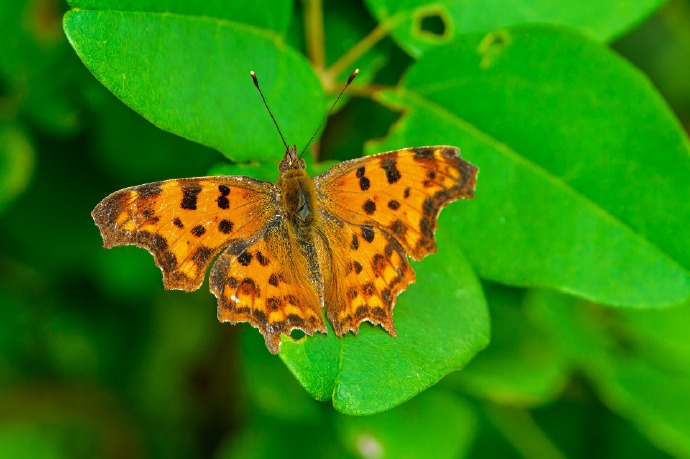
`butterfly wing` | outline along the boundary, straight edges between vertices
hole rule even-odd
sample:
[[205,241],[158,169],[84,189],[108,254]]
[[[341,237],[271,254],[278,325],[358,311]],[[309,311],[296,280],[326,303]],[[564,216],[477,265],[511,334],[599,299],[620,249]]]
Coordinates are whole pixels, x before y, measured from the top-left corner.
[[94,220],[101,232],[106,248],[131,244],[144,248],[153,254],[157,266],[162,270],[165,288],[191,291],[197,289],[202,283],[208,266],[215,255],[228,245],[250,239],[263,231],[274,214],[273,185],[246,177],[233,176],[170,180],[127,188],[111,194],[98,204],[92,213]]
[[327,222],[324,226],[325,236],[331,243],[332,250],[326,252],[331,258],[321,263],[330,267],[331,271],[324,272],[325,286],[324,292],[327,317],[337,335],[341,336],[351,330],[357,334],[360,322],[367,321],[375,325],[380,325],[392,335],[396,335],[392,312],[396,297],[415,279],[415,275],[399,242],[389,234],[376,227],[366,225],[362,226],[346,223],[332,215],[324,214]]
[[326,306],[328,318],[337,334],[341,335],[352,329],[356,334],[361,322],[366,321],[380,325],[394,336],[392,311],[396,298],[415,278],[406,254],[417,260],[436,250],[434,238],[438,215],[443,207],[454,200],[473,197],[477,168],[460,158],[458,148],[439,146],[399,150],[342,162],[315,179],[318,197],[327,237],[333,241],[331,263],[333,272],[326,279]]
[[412,259],[419,260],[436,250],[434,235],[440,210],[454,200],[473,197],[478,168],[461,158],[457,147],[443,146],[404,149],[355,159],[338,164],[315,179],[320,204],[327,212],[353,224],[375,226],[395,237]]
[[278,215],[258,238],[231,246],[219,257],[211,272],[210,278],[211,290],[218,299],[218,319],[224,322],[249,322],[263,333],[267,348],[273,353],[278,353],[281,333],[289,335],[292,330],[299,329],[310,335],[317,331],[327,333],[321,313],[322,301],[317,292],[319,280],[310,276],[312,266],[310,254],[306,253],[290,232],[287,222]]

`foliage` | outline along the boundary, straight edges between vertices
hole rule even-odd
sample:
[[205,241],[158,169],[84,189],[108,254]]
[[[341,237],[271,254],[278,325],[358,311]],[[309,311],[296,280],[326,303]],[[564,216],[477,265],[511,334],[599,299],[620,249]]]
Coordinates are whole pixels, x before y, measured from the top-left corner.
[[[263,457],[281,455],[360,457],[462,457],[469,456],[578,457],[690,457],[690,348],[684,334],[690,324],[690,147],[682,125],[690,126],[690,83],[678,57],[689,53],[690,7],[684,0],[562,3],[494,1],[367,0],[346,6],[335,1],[191,2],[180,0],[74,0],[63,6],[52,0],[28,0],[0,6],[0,23],[10,38],[0,58],[0,235],[4,240],[0,264],[0,457]],[[397,339],[367,324],[356,337],[317,336],[294,342],[285,336],[279,359],[267,353],[256,330],[216,323],[214,297],[204,288],[192,294],[163,291],[158,271],[145,251],[128,247],[105,252],[88,214],[99,200],[119,188],[157,180],[213,174],[241,174],[274,181],[283,146],[247,73],[254,70],[288,143],[306,143],[352,68],[361,72],[321,134],[308,165],[314,173],[338,160],[410,146],[451,144],[480,169],[476,199],[450,205],[439,218],[438,253],[414,265],[418,281],[401,295],[395,309]]]

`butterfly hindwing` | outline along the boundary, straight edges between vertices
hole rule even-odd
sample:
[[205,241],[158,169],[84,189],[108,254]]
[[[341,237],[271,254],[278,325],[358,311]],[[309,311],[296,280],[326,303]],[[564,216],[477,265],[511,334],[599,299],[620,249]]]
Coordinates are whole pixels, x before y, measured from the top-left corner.
[[170,180],[127,188],[111,194],[98,204],[92,215],[101,232],[105,247],[135,245],[146,249],[153,254],[156,264],[163,272],[164,284],[167,289],[195,290],[202,284],[207,268],[214,256],[231,243],[248,239],[262,231],[274,213],[273,194],[273,185],[245,177],[208,177],[201,178]]
[[437,226],[438,214],[443,207],[454,200],[473,197],[477,168],[461,158],[457,147],[443,146],[404,149],[342,162],[315,179],[320,201],[326,212],[354,224],[376,226],[394,236],[412,258],[418,260],[437,249],[433,236]]
[[290,232],[284,219],[278,218],[269,224],[265,232],[254,241],[229,247],[218,259],[211,272],[210,279],[211,292],[218,298],[218,319],[226,323],[248,322],[259,329],[263,335],[268,348],[273,354],[278,352],[281,333],[289,335],[292,330],[299,329],[310,335],[317,331],[327,333],[321,313],[322,302],[315,288],[319,281],[310,277],[310,260]]
[[392,312],[398,294],[405,290],[410,283],[414,282],[415,275],[399,242],[389,234],[373,226],[359,226],[340,222],[336,225],[334,217],[328,215],[325,227],[328,240],[339,242],[333,247],[331,264],[333,272],[326,280],[325,301],[327,316],[337,335],[341,336],[349,331],[358,332],[359,326],[364,320],[376,325],[380,325],[392,335],[396,335]]

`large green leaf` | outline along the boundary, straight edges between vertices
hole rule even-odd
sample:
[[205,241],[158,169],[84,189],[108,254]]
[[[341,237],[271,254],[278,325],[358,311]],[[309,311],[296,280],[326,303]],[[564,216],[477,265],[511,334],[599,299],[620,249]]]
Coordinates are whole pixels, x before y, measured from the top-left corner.
[[577,28],[586,32],[598,40],[606,41],[620,35],[631,28],[662,4],[665,0],[619,0],[604,2],[593,0],[586,0],[574,4],[544,0],[515,1],[503,0],[491,0],[479,2],[470,0],[367,0],[365,2],[374,16],[380,21],[394,25],[392,32],[394,39],[413,56],[419,56],[435,46],[453,41],[460,34],[475,32],[489,32],[503,27],[521,24],[558,24]]
[[100,115],[95,121],[94,147],[98,154],[96,160],[104,173],[115,180],[114,185],[121,187],[167,179],[206,175],[209,166],[220,159],[216,151],[157,128],[103,89],[105,97]]
[[528,310],[524,306],[524,290],[507,288],[496,285],[487,285],[485,289],[492,319],[492,337],[490,345],[461,371],[448,376],[444,381],[444,385],[463,389],[476,397],[505,405],[520,406],[538,405],[553,401],[564,386],[567,379],[568,362],[566,356],[555,344],[557,340],[547,328],[535,323]]
[[222,0],[206,0],[202,2],[191,2],[187,0],[109,0],[105,9],[103,0],[68,0],[70,7],[81,10],[92,10],[107,9],[112,11],[160,13],[221,19],[253,25],[260,28],[270,29],[279,32],[284,32],[289,24],[293,5],[291,0],[272,0],[261,2],[246,0],[235,0],[230,2]]
[[454,144],[462,147],[464,156],[480,168],[475,204],[450,208],[449,212],[462,223],[456,230],[463,249],[482,277],[509,284],[548,286],[611,305],[646,307],[677,304],[690,297],[689,207],[685,203],[690,187],[690,158],[687,141],[674,118],[650,84],[639,73],[602,46],[579,35],[551,28],[520,28],[486,36],[472,35],[427,55],[415,65],[405,79],[402,91],[382,93],[381,100],[409,110],[388,139],[372,146],[371,151],[425,144]]
[[393,338],[379,328],[363,324],[358,336],[348,335],[338,339],[330,329],[328,336],[317,334],[313,337],[294,342],[285,338],[279,355],[308,392],[319,400],[333,399],[334,408],[348,414],[370,414],[384,411],[405,401],[433,384],[450,372],[460,369],[481,349],[487,345],[489,337],[489,317],[479,284],[462,254],[452,230],[453,222],[443,212],[438,231],[438,253],[419,263],[414,264],[418,281],[399,297],[394,314],[398,337]]
[[233,160],[275,159],[280,157],[283,149],[277,133],[249,76],[249,70],[255,70],[261,81],[264,93],[289,143],[306,142],[323,115],[323,93],[317,78],[305,58],[289,47],[274,32],[254,26],[211,17],[157,12],[123,11],[107,10],[72,10],[65,15],[64,28],[70,42],[89,70],[113,93],[160,128],[217,149]]

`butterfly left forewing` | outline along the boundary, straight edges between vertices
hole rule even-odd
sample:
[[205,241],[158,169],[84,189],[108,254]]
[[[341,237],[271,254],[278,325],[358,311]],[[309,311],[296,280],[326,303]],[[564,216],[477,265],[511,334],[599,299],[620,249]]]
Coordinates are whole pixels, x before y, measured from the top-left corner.
[[192,291],[201,285],[207,268],[214,256],[231,243],[248,239],[262,231],[274,213],[272,199],[273,185],[245,177],[207,177],[202,178],[170,180],[127,188],[111,194],[98,204],[92,213],[95,222],[99,228],[106,248],[124,245],[135,245],[146,249],[153,254],[156,264],[162,269],[165,288]]

